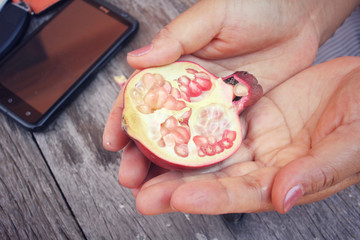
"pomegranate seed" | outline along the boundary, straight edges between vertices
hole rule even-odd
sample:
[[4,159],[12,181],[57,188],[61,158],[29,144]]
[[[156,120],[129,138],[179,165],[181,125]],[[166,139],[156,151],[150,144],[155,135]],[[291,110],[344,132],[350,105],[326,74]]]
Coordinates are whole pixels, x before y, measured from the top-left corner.
[[167,92],[168,93],[170,94],[172,89],[172,88],[171,84],[167,81],[166,80],[163,86],[163,87]]
[[180,76],[182,77],[178,78],[178,83],[182,86],[188,86],[190,82],[190,79],[186,76]]
[[176,98],[177,99],[179,99],[181,97],[180,92],[177,88],[172,88],[170,94]]
[[233,141],[236,139],[236,132],[234,131],[229,130],[225,130],[223,134],[223,137],[221,138],[226,139],[232,142]]
[[155,81],[155,79],[154,75],[150,73],[147,73],[143,75],[141,81],[142,79],[143,85],[144,83],[145,88],[150,89],[153,85]]
[[210,76],[204,72],[197,72],[199,73],[195,73],[195,77],[198,78],[206,80],[210,80]]
[[186,105],[184,101],[178,101],[177,100],[176,105],[174,110],[178,110],[177,111],[184,109],[186,106]]
[[185,127],[180,126],[176,128],[175,131],[180,134],[184,141],[184,143],[188,143],[190,139],[190,131],[189,129]]
[[231,148],[233,146],[233,142],[232,142],[227,139],[224,139],[220,141],[219,144],[222,148],[227,149]]
[[198,156],[200,157],[204,157],[205,155],[205,154],[200,148],[198,151]]
[[186,71],[191,74],[194,74],[198,72],[197,70],[189,68],[187,68]]
[[188,122],[189,119],[192,113],[192,112],[191,108],[189,111],[187,111],[181,116],[182,122]]
[[240,83],[237,83],[234,87],[234,92],[235,96],[241,97],[244,96],[248,95],[249,92],[248,87],[247,87],[243,84],[239,82]]
[[160,131],[161,135],[164,136],[170,133],[170,130],[166,127],[162,125],[161,124]]
[[216,149],[215,147],[216,153],[220,153],[224,151],[224,149],[220,144],[216,144]]
[[158,109],[161,108],[164,104],[165,100],[167,99],[169,94],[168,93],[166,89],[162,87],[156,89],[157,99],[156,106],[154,106]]
[[186,95],[190,95],[190,91],[189,86],[181,85],[179,88],[181,92],[185,93]]
[[177,129],[177,128],[174,130],[170,132],[172,133],[170,133],[172,136],[176,144],[182,144],[186,143],[186,142],[183,136],[180,132],[176,131]]
[[163,126],[164,126],[170,130],[174,129],[178,124],[178,122],[176,118],[172,116],[170,117],[162,124],[160,125]]
[[190,96],[193,97],[197,97],[201,95],[202,91],[202,89],[199,83],[193,80],[193,81],[190,82],[189,86],[190,92]]
[[214,145],[208,145],[206,146],[200,147],[200,148],[206,155],[211,156],[215,155],[216,153],[216,146]]
[[153,91],[148,91],[144,97],[144,100],[145,104],[151,108],[155,108],[157,101],[157,97],[158,97],[156,93]]
[[138,111],[144,114],[148,114],[153,112],[151,108],[149,106],[145,105],[139,105],[136,107]]
[[199,146],[199,147],[208,145],[208,139],[206,137],[202,136],[198,136],[200,135],[196,136],[193,139],[194,143],[198,146]]
[[210,145],[214,145],[216,142],[216,138],[213,136],[208,136],[207,140],[208,138],[208,142]]
[[163,147],[165,147],[165,143],[163,139],[160,139],[158,142],[158,146]]
[[175,98],[174,96],[170,95],[169,95],[165,101],[163,106],[167,109],[170,110],[176,110],[177,102],[178,102]]
[[188,146],[185,144],[179,144],[181,145],[176,145],[174,149],[176,154],[182,157],[187,157],[189,155]]
[[168,134],[164,136],[163,139],[164,142],[167,147],[171,147],[175,146],[175,140],[172,134]]
[[165,82],[165,81],[162,75],[158,74],[154,74],[155,80],[154,86],[163,86]]
[[190,102],[190,95],[186,93],[182,92],[181,93],[181,98],[186,101]]
[[131,93],[130,91],[131,97],[135,102],[137,105],[142,104],[144,103],[141,93],[136,89],[132,89]]
[[200,86],[203,91],[207,91],[211,89],[212,84],[210,80],[203,79],[199,78],[196,78],[196,82],[198,82]]

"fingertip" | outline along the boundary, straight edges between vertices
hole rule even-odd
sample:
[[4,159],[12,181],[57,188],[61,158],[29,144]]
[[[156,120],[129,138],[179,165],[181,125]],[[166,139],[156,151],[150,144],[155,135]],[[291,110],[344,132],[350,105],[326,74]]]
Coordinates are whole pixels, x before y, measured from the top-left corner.
[[298,166],[293,162],[281,168],[275,177],[272,189],[271,195],[272,203],[276,211],[282,214],[287,213],[299,200],[304,194],[304,189],[302,186],[302,182],[301,180],[302,176],[300,171],[298,170],[302,168]]
[[132,140],[124,149],[120,165],[119,172],[119,183],[123,186],[129,188],[136,188],[140,187],[147,175],[150,167],[150,162],[138,149]]
[[142,69],[150,67],[160,66],[172,63],[173,62],[180,58],[183,53],[181,46],[177,40],[169,37],[162,33],[166,30],[162,30],[154,39],[150,45],[137,49],[132,51],[127,54],[127,60],[130,66],[136,69]]

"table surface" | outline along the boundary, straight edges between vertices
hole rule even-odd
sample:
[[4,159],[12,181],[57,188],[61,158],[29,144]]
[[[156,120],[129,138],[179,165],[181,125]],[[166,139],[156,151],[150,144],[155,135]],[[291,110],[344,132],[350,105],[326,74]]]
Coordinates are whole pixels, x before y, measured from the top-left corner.
[[[130,190],[120,187],[117,176],[122,152],[114,153],[105,151],[102,146],[102,134],[108,113],[120,89],[112,78],[116,75],[129,76],[133,70],[126,62],[126,53],[149,43],[154,35],[168,22],[193,4],[196,0],[167,0],[143,1],[107,0],[138,18],[140,25],[140,30],[135,38],[108,63],[96,76],[85,90],[60,114],[58,118],[43,131],[32,133],[23,129],[3,114],[0,114],[0,239],[187,239],[205,240],[210,239],[360,239],[360,184],[355,185],[325,200],[304,206],[296,206],[286,215],[271,212],[247,214],[237,223],[228,222],[221,216],[195,215],[180,213],[165,214],[157,216],[142,216],[136,210],[134,200]],[[34,20],[33,24],[42,22],[46,15]]]

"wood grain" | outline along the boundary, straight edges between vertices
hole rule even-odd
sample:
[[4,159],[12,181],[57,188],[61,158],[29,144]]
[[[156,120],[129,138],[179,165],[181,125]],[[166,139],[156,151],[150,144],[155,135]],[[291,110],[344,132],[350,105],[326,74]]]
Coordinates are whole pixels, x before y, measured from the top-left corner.
[[[119,86],[112,80],[115,75],[129,76],[133,70],[126,62],[126,53],[132,50],[148,44],[156,33],[171,20],[193,4],[196,0],[182,1],[169,0],[143,1],[139,0],[125,1],[108,1],[135,16],[140,21],[140,30],[134,40],[115,56],[84,90],[59,116],[55,121],[42,132],[30,133],[19,127],[1,113],[0,118],[0,161],[0,239],[192,239],[196,240],[237,239],[360,239],[360,184],[355,185],[321,202],[293,208],[288,214],[284,215],[272,212],[253,214],[245,214],[242,220],[236,224],[227,222],[220,216],[194,215],[179,213],[165,214],[157,216],[143,216],[137,213],[132,193],[118,184],[118,169],[121,159],[121,152],[113,153],[105,151],[102,146],[102,133],[108,113],[119,91]],[[36,19],[35,27],[48,17],[46,15]]]

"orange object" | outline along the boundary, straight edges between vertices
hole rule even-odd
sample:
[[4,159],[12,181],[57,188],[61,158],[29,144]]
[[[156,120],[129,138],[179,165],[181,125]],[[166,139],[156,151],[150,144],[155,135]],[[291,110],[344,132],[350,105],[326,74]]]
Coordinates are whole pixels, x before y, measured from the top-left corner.
[[18,3],[23,1],[24,2],[28,4],[33,12],[36,14],[37,14],[43,11],[54,4],[60,1],[61,0],[13,0],[14,3]]

